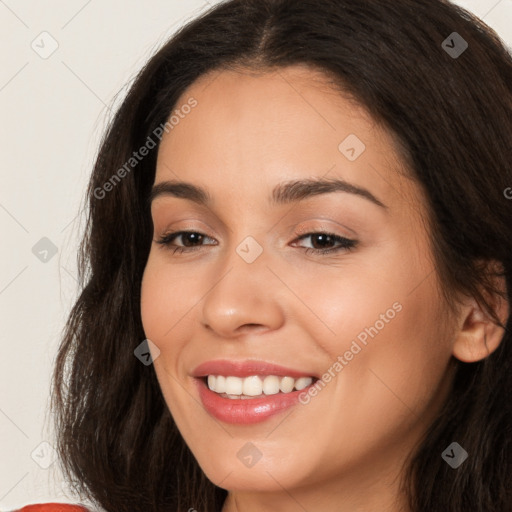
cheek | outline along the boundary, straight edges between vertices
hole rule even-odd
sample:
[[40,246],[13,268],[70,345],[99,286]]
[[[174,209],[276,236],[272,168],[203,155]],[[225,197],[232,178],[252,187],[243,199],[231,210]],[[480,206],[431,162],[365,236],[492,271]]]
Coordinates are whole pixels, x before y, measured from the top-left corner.
[[160,339],[162,335],[169,327],[165,322],[163,312],[168,299],[167,294],[164,292],[165,288],[150,267],[147,267],[144,274],[141,287],[141,317],[144,330],[146,337],[155,342]]
[[158,344],[162,351],[165,347],[159,345],[172,336],[178,321],[190,311],[194,304],[200,300],[201,295],[197,277],[192,275],[186,275],[160,261],[150,253],[141,284],[141,317],[144,330],[147,337]]
[[399,430],[404,434],[420,418],[430,417],[434,412],[436,400],[440,400],[447,369],[451,356],[449,335],[439,322],[443,314],[441,307],[432,302],[430,293],[423,293],[401,297],[400,308],[393,309],[394,315],[385,315],[384,320],[378,321],[375,315],[369,317],[364,329],[354,326],[353,332],[359,328],[359,334],[353,336],[344,344],[346,364],[343,369],[339,385],[340,403],[346,403],[357,419],[354,424],[366,425],[378,423],[381,432],[393,437]]
[[194,320],[194,315],[198,313],[195,308],[200,302],[205,293],[196,272],[185,272],[176,265],[170,265],[165,258],[151,252],[148,260],[141,283],[141,317],[145,336],[155,344],[160,350],[160,355],[154,362],[154,368],[164,397],[174,416],[180,410],[181,402],[179,398],[181,387],[175,385],[176,379],[183,380],[185,377],[179,363],[184,358],[191,347],[187,347]]
[[363,343],[372,338],[368,331],[375,333],[375,329],[380,332],[389,331],[389,325],[395,322],[397,318],[404,315],[400,312],[407,297],[405,291],[411,288],[403,277],[394,274],[395,269],[391,267],[384,269],[370,262],[366,265],[350,265],[348,270],[341,268],[333,268],[323,274],[318,272],[287,277],[287,281],[300,301],[289,301],[286,306],[296,308],[290,315],[297,323],[301,324],[303,330],[314,336],[315,341],[328,353],[335,356],[349,349],[352,341],[358,339]]
[[[329,356],[331,374],[335,373],[334,384],[336,399],[358,418],[354,425],[375,425],[376,417],[381,428],[390,432],[395,424],[415,422],[415,413],[419,416],[427,413],[443,384],[451,356],[450,334],[445,324],[447,313],[435,284],[435,278],[428,263],[409,250],[409,254],[393,250],[361,268],[357,268],[337,279],[321,279],[308,297],[308,304],[323,322],[320,332],[326,335],[316,335],[317,342]],[[312,325],[322,324],[314,318],[310,320],[301,319],[303,329],[312,332]],[[298,288],[300,281],[299,276],[296,282]]]
[[179,319],[183,317],[190,308],[187,303],[184,293],[192,283],[187,283],[187,279],[177,276],[175,272],[170,272],[168,268],[150,254],[141,283],[141,317],[145,336],[160,348],[160,356],[156,358],[153,365],[162,393],[167,404],[174,416],[177,408],[181,408],[174,384],[177,374],[177,363],[179,354],[183,347],[180,342],[180,330],[182,323],[178,323]]

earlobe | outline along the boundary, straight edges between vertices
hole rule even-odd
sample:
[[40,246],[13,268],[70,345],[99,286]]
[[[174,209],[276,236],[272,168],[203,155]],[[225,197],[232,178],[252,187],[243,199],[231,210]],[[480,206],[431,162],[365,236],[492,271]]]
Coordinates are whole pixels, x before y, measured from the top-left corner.
[[[470,304],[463,309],[462,326],[456,334],[453,346],[453,355],[461,361],[470,363],[479,361],[484,359],[494,352],[499,346],[503,338],[505,330],[494,322],[475,300],[472,300]],[[501,322],[505,325],[508,317],[508,303],[501,298],[498,298],[498,305],[496,312]]]

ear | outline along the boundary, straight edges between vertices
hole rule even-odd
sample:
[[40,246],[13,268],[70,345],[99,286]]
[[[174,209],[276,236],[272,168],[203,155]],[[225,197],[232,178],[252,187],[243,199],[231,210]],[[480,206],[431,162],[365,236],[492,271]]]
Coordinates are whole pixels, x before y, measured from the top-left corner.
[[[453,346],[453,356],[463,362],[476,362],[486,358],[498,348],[503,338],[505,330],[496,324],[488,314],[478,303],[473,297],[461,307],[459,317],[459,327],[455,335]],[[502,324],[506,325],[509,314],[509,302],[498,294],[488,299]],[[506,284],[504,276],[495,277],[495,283],[498,284],[498,289],[505,293],[506,289]]]

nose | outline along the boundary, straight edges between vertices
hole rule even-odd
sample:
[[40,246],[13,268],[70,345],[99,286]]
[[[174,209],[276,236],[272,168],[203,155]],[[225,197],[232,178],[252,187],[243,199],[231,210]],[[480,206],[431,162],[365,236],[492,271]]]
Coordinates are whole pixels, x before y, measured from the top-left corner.
[[223,260],[219,265],[221,269],[215,273],[215,278],[209,284],[210,291],[206,295],[202,305],[202,325],[222,338],[235,338],[246,333],[279,329],[284,322],[283,301],[285,296],[282,292],[282,284],[268,268],[268,259],[264,251],[252,262],[245,261],[234,248]]

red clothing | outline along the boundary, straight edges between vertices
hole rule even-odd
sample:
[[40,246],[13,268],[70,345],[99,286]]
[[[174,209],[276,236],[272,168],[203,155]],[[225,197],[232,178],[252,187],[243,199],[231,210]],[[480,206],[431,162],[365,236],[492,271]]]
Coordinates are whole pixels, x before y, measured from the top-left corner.
[[19,510],[14,512],[87,512],[87,509],[81,506],[77,505],[73,505],[58,503],[47,503],[45,504],[38,504],[30,505],[26,506]]

